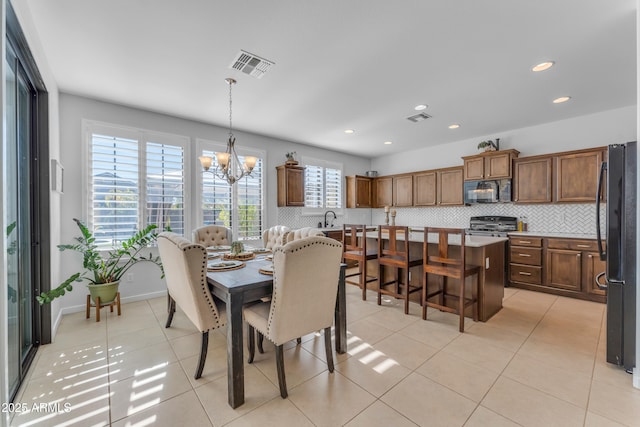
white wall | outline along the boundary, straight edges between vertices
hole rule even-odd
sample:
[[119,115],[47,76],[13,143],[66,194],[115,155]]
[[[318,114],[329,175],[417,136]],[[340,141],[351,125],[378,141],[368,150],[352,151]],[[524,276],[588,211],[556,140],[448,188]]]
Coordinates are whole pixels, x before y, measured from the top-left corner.
[[[64,243],[77,234],[77,228],[71,218],[86,218],[83,192],[87,184],[82,174],[83,148],[82,120],[87,119],[144,129],[186,136],[195,144],[197,138],[225,143],[229,129],[202,123],[67,94],[60,94],[60,123],[61,141],[60,160],[65,169],[65,190],[62,196],[59,215],[61,233]],[[343,164],[345,175],[362,174],[371,167],[368,159],[235,130],[238,148],[253,148],[266,151],[265,181],[266,185],[266,227],[277,224],[281,219],[276,203],[277,180],[275,166],[285,163],[285,152],[296,151],[299,156],[306,156]],[[134,267],[134,282],[121,285],[122,298],[129,301],[163,294],[166,287],[155,266],[142,264]],[[71,293],[59,299],[63,313],[84,310],[86,291],[85,285],[77,284]],[[64,252],[62,278],[72,275],[79,268],[80,258]],[[196,173],[201,169],[196,156],[192,154],[190,169]],[[291,226],[295,227],[302,222],[317,224],[320,217],[306,217]],[[354,210],[353,217],[361,217],[363,212]],[[369,211],[365,210],[366,222],[370,221]]]
[[491,135],[455,142],[377,158],[372,160],[372,170],[376,170],[383,175],[463,165],[462,156],[478,154],[477,145],[481,140],[500,138],[500,149],[516,148],[520,153],[520,157],[600,146],[636,140],[637,105],[626,107],[520,129],[508,130]]

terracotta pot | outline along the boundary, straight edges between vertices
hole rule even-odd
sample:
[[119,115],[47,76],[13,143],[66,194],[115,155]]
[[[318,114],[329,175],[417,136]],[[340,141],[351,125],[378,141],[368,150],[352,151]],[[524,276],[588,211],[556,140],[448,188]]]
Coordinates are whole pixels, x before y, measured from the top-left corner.
[[109,304],[115,300],[117,295],[119,284],[118,280],[116,282],[94,285],[96,284],[87,285],[90,293],[92,302],[95,304],[96,298],[99,297],[101,305]]

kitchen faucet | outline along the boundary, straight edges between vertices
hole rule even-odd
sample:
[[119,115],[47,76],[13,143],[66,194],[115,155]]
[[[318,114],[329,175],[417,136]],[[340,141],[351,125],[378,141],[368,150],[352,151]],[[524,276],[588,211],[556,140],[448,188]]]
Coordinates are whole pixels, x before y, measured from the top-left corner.
[[[337,219],[337,216],[335,212],[333,211],[326,211],[324,215],[324,226],[326,229],[329,225],[328,221],[327,220],[327,214],[331,213],[332,215],[333,213],[333,220],[334,220]],[[332,222],[331,227],[333,227],[333,221]]]

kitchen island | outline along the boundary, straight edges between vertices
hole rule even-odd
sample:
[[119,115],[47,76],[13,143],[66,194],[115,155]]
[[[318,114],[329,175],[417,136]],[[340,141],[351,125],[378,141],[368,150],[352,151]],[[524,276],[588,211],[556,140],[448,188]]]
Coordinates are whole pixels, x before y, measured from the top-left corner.
[[[465,254],[467,264],[480,266],[478,293],[478,315],[480,321],[486,321],[499,311],[502,307],[506,275],[505,260],[506,246],[508,239],[504,237],[476,236],[465,236],[465,243],[466,247]],[[424,229],[411,227],[409,236],[411,258],[422,258],[424,235]],[[423,277],[422,266],[411,268],[411,286],[422,286]],[[367,245],[371,247],[377,247],[378,231],[371,231],[366,234],[368,240]],[[435,235],[429,235],[429,253],[437,254],[437,239]],[[374,260],[369,262],[367,268],[370,275],[378,276],[378,263]],[[439,285],[441,278],[430,274],[428,287],[429,291]],[[449,292],[455,295],[457,288],[457,280],[449,278]],[[450,237],[450,245],[459,247],[461,240]],[[453,307],[456,302],[452,299],[446,303]],[[471,317],[471,306],[464,315]],[[465,280],[476,280],[473,276]],[[470,292],[471,287],[467,285],[467,292]]]

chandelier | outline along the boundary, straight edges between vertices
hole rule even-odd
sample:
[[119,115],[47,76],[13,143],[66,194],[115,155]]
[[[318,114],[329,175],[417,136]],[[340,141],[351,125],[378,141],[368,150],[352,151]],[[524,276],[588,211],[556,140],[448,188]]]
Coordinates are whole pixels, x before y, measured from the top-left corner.
[[[232,78],[225,79],[229,86],[229,136],[225,152],[216,152],[217,165],[215,170],[211,171],[215,176],[221,179],[225,179],[231,186],[245,176],[250,176],[258,158],[251,156],[244,156],[244,163],[241,163],[235,150],[235,137],[232,131],[232,85],[236,83],[236,80]],[[213,163],[213,157],[203,155],[199,157],[202,166],[205,171],[209,171]]]

